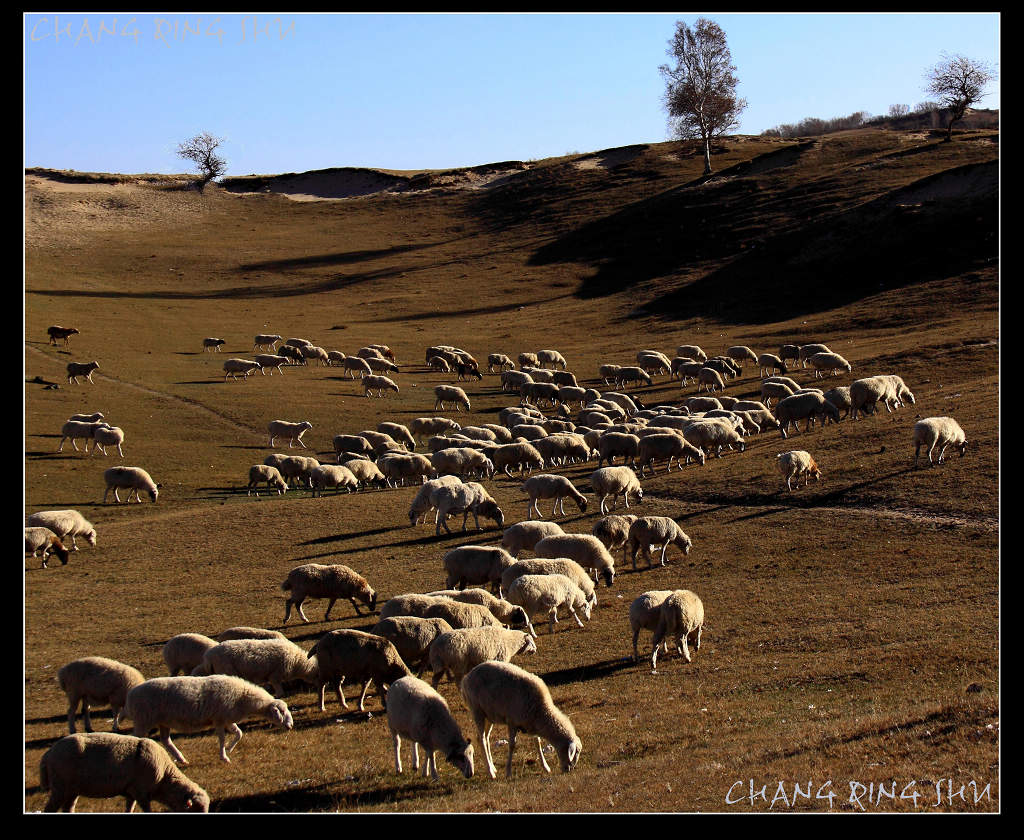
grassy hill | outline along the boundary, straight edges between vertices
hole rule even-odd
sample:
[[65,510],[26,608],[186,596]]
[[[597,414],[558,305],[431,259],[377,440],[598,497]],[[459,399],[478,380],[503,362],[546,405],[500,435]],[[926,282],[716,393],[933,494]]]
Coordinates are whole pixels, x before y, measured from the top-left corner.
[[[849,800],[849,783],[917,784],[920,810],[991,810],[998,805],[998,131],[963,131],[947,144],[925,133],[866,129],[803,140],[732,137],[714,151],[715,174],[703,178],[701,155],[664,143],[439,172],[340,169],[230,179],[201,193],[181,188],[189,177],[25,171],[25,510],[77,508],[97,526],[99,543],[73,554],[67,567],[25,564],[25,808],[40,809],[38,757],[67,730],[65,700],[53,677],[61,664],[84,655],[110,656],[162,676],[161,645],[172,635],[246,624],[281,629],[284,576],[302,562],[345,563],[367,576],[380,598],[443,587],[443,552],[462,544],[497,544],[499,528],[435,537],[432,526],[409,527],[406,513],[414,486],[311,500],[303,491],[257,500],[245,494],[248,468],[268,455],[265,427],[271,419],[310,420],[309,455],[332,461],[332,436],[435,414],[432,387],[453,379],[423,366],[425,347],[448,342],[475,354],[557,348],[584,385],[600,387],[599,363],[633,364],[637,350],[697,343],[712,356],[737,343],[774,353],[782,343],[825,342],[851,362],[853,371],[823,383],[797,367],[797,381],[826,388],[878,373],[900,373],[915,394],[916,405],[781,438],[777,431],[750,437],[745,451],[645,479],[639,514],[673,516],[695,542],[689,557],[670,548],[668,566],[634,569],[617,554],[618,576],[583,630],[561,620],[552,639],[541,629],[537,655],[515,661],[543,677],[583,740],[583,757],[573,774],[544,776],[529,738],[519,738],[513,783],[481,773],[466,781],[446,764],[439,783],[395,775],[389,734],[375,695],[369,716],[328,703],[327,714],[301,686],[288,695],[297,730],[286,734],[252,722],[227,766],[218,761],[213,734],[174,738],[219,811],[721,811],[765,809],[783,780],[791,807],[793,782],[833,783],[835,810],[861,810]],[[252,354],[252,336],[264,331],[351,353],[369,343],[388,343],[401,363],[400,394],[372,400],[337,368],[288,368],[284,375],[223,382],[222,361]],[[631,659],[628,605],[642,591],[681,588],[695,590],[707,609],[704,643],[688,666],[673,653],[660,659],[657,676]],[[156,505],[102,505],[103,469],[119,460],[56,449],[66,417],[99,410],[126,432],[124,464],[142,466],[164,485]],[[968,453],[934,469],[913,469],[914,416],[955,416],[968,434]],[[312,622],[282,628],[307,649],[324,631],[374,625],[340,603],[325,624],[322,602],[306,607]],[[489,374],[465,384],[473,409],[460,423],[496,422],[497,411],[518,401]],[[790,494],[774,468],[777,453],[807,448],[823,468],[825,480]],[[594,462],[555,468],[589,496],[589,508],[558,519],[567,532],[588,532],[600,515],[589,484]],[[519,479],[485,481],[511,524],[526,517]],[[646,404],[678,403],[696,390],[662,376],[637,392]],[[990,799],[934,803],[935,782],[991,784]],[[67,385],[65,364],[96,359],[95,385]],[[725,393],[743,398],[759,394],[758,370],[748,365]],[[467,735],[476,733],[454,685],[440,687]],[[51,323],[79,328],[67,349],[46,342]],[[867,810],[913,810],[913,801],[866,798]],[[222,354],[201,352],[204,335],[226,339]],[[753,781],[768,801],[729,796]],[[828,800],[800,798],[795,810],[825,810]],[[82,801],[85,810],[118,810],[117,801]]]

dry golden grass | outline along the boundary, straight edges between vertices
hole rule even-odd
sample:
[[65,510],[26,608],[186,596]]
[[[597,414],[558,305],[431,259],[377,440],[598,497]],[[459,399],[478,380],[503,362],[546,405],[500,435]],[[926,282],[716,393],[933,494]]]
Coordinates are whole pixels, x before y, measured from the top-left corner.
[[[102,182],[70,194],[38,172],[26,178],[26,511],[76,507],[98,527],[99,545],[74,553],[68,566],[25,564],[25,809],[42,808],[37,771],[40,755],[68,730],[56,669],[80,655],[107,655],[162,676],[161,645],[172,635],[244,624],[281,628],[284,575],[301,562],[344,563],[361,571],[384,598],[443,586],[442,554],[457,544],[498,542],[497,528],[434,538],[432,527],[407,525],[413,487],[315,499],[298,492],[257,500],[245,496],[248,467],[267,455],[265,428],[270,419],[310,420],[305,443],[329,461],[333,435],[434,414],[432,387],[453,377],[425,371],[422,351],[433,343],[453,343],[477,355],[557,347],[584,384],[595,384],[600,362],[632,363],[636,349],[696,342],[713,354],[737,342],[774,353],[783,342],[825,341],[854,365],[824,388],[876,373],[899,372],[916,394],[917,405],[781,439],[774,431],[750,439],[746,451],[645,480],[641,513],[674,517],[695,542],[688,558],[671,549],[667,567],[621,569],[584,630],[564,621],[522,665],[543,677],[582,738],[584,755],[573,774],[543,775],[529,739],[520,737],[513,782],[502,777],[505,746],[494,747],[500,779],[463,778],[443,764],[439,784],[393,773],[390,736],[375,694],[366,715],[332,706],[322,715],[309,691],[289,694],[297,729],[289,734],[251,722],[229,765],[221,765],[212,733],[175,738],[218,811],[765,811],[783,781],[788,795],[771,810],[826,810],[828,799],[792,799],[793,784],[836,792],[832,810],[856,810],[848,785],[875,783],[867,810],[914,810],[912,800],[877,798],[877,785],[917,783],[918,811],[998,809],[998,305],[996,133],[965,134],[951,144],[903,139],[897,132],[858,131],[801,144],[739,137],[718,151],[714,178],[700,179],[701,159],[675,156],[667,143],[540,162],[486,189],[432,189],[338,201],[295,202],[280,194],[192,193]],[[258,331],[301,337],[350,353],[368,342],[388,343],[399,357],[401,394],[371,401],[336,368],[289,368],[284,375],[223,383],[222,360],[249,354]],[[692,588],[707,609],[704,643],[690,665],[664,656],[657,675],[631,660],[628,606],[644,590]],[[98,411],[126,431],[124,464],[142,466],[164,485],[157,505],[102,505],[102,470],[119,459],[56,451],[61,424],[72,413]],[[956,416],[971,441],[966,458],[915,471],[910,433],[916,416]],[[790,494],[774,469],[776,453],[806,447],[825,471],[824,481]],[[373,626],[341,603],[328,624],[317,601],[308,605],[309,626],[291,621],[284,631],[305,648],[330,628]],[[463,384],[474,403],[468,420],[489,423],[512,399],[489,376]],[[486,483],[512,524],[526,515],[519,483],[502,477]],[[990,787],[989,798],[934,802],[936,782]],[[639,392],[644,402],[677,401],[695,392],[662,378]],[[66,362],[99,360],[95,385],[66,385]],[[588,532],[600,514],[594,505],[559,520],[567,531]],[[78,326],[69,349],[47,345],[48,325]],[[748,367],[726,393],[746,397],[758,391],[757,370]],[[467,735],[473,726],[453,684],[441,688]],[[590,464],[558,469],[589,495]],[[227,339],[222,354],[200,352],[204,335]],[[82,800],[82,810],[119,810],[118,800]],[[751,778],[767,799],[748,797]]]

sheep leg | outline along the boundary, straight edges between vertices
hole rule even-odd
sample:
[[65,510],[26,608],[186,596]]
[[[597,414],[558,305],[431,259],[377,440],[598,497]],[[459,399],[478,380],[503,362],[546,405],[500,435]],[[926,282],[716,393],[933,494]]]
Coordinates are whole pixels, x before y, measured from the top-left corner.
[[691,662],[691,654],[690,654],[687,642],[687,635],[684,631],[677,639],[677,650],[681,642],[682,653],[683,657],[687,663]]
[[701,641],[702,625],[696,629],[695,649],[699,650],[701,645]]
[[89,697],[82,697],[82,711],[85,731],[89,733],[93,732],[90,716],[89,703]]
[[179,764],[187,766],[189,762],[173,743],[170,737],[170,728],[166,726],[159,726],[160,736],[160,740],[169,753]]
[[478,712],[474,714],[474,718],[477,728],[480,741],[486,761],[488,773],[492,779],[496,779],[496,768],[493,762],[490,746],[490,735],[493,728],[493,723],[485,727],[486,720],[482,714]]
[[370,686],[372,682],[372,678],[365,680],[359,702],[359,709],[361,712],[365,711],[365,698],[368,692]]
[[538,752],[540,759],[541,763],[546,773],[550,774],[551,772],[550,766],[547,763],[544,754],[542,739],[538,736],[537,737]]
[[554,630],[554,625],[558,623],[557,614],[557,605],[550,610],[549,617],[549,633],[553,634]]
[[344,682],[344,676],[334,684],[334,689],[339,701],[343,708],[347,709],[349,707],[343,692],[342,685]]
[[355,597],[350,597],[349,599],[353,606],[355,610],[357,616],[361,616],[362,614],[357,603],[354,598]]
[[661,567],[666,565],[666,557],[667,549],[671,541],[666,541],[662,547],[660,562]]
[[[393,730],[392,731],[396,773],[401,774],[403,771],[400,755],[400,747],[401,739],[399,733]],[[415,741],[414,743],[414,756],[415,754]]]
[[296,608],[300,617],[301,617],[304,623],[309,623],[309,620],[305,614],[302,607],[303,600],[296,602]]
[[330,598],[324,619],[325,621],[329,620],[329,614],[337,599],[335,598]]
[[508,755],[506,767],[506,777],[511,780],[512,777],[512,761],[517,733],[517,729],[513,725],[509,725],[508,748]]
[[602,514],[604,516],[607,512],[605,508],[605,501],[608,495],[606,492],[601,498],[599,507]]
[[68,713],[67,716],[68,718],[69,734],[76,734],[76,728],[75,719],[80,698],[74,694],[69,701]]
[[570,613],[580,628],[583,628],[584,626],[583,622],[579,618],[575,611],[571,605],[567,605]]

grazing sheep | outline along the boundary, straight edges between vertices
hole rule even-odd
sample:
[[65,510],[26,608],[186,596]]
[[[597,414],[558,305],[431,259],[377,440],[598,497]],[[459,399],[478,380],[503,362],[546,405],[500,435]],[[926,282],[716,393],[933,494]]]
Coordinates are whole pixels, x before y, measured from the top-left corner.
[[737,345],[727,348],[726,353],[727,357],[739,363],[748,360],[759,364],[758,355],[749,347],[741,345]]
[[656,471],[653,465],[656,460],[667,458],[666,472],[670,472],[673,460],[677,460],[679,469],[692,458],[702,465],[706,462],[704,452],[694,443],[683,436],[686,432],[681,435],[673,432],[648,434],[639,439],[635,463],[639,465],[639,472],[641,476],[645,474],[647,466],[651,464],[652,472]]
[[637,642],[641,628],[653,633],[656,631],[661,617],[661,605],[669,596],[673,594],[673,590],[655,590],[643,593],[632,602],[629,609],[629,619],[632,631],[633,661],[637,662],[639,658]]
[[524,383],[520,388],[520,393],[523,399],[523,405],[532,402],[539,406],[545,400],[549,406],[555,406],[558,400],[559,386],[551,382],[536,382]]
[[306,651],[288,639],[255,639],[249,638],[228,640],[217,644],[206,651],[200,663],[190,672],[192,676],[206,676],[212,674],[221,674],[239,677],[257,685],[270,684],[273,688],[275,696],[282,696],[286,682],[300,681],[312,686],[318,691],[321,684],[316,657],[309,658]]
[[122,448],[122,444],[124,440],[124,432],[120,427],[102,426],[94,429],[92,438],[93,442],[93,452],[98,448],[105,457],[106,455],[106,446],[116,446],[120,457],[124,457]]
[[252,495],[255,488],[255,496],[259,496],[257,485],[261,483],[266,483],[268,488],[272,487],[276,489],[279,495],[287,491],[288,485],[278,468],[263,464],[250,466],[247,490],[247,495]]
[[791,360],[799,360],[799,346],[794,344],[784,344],[780,347],[778,355],[780,359],[784,361]]
[[422,772],[425,779],[429,772],[434,781],[438,780],[435,753],[441,751],[447,760],[467,778],[471,778],[474,772],[474,747],[463,735],[444,698],[423,681],[411,675],[395,681],[389,688],[387,709],[388,723],[393,739],[396,773],[402,774],[400,748],[402,736],[413,742],[413,771],[419,768],[418,748],[422,746],[426,754]]
[[416,442],[410,431],[405,425],[395,422],[390,422],[387,421],[377,424],[376,431],[387,434],[394,440],[404,446],[410,451],[415,450]]
[[652,384],[652,378],[643,368],[635,366],[626,366],[619,369],[614,376],[614,383],[617,388],[630,383],[641,383]]
[[491,778],[497,778],[490,747],[490,731],[496,723],[508,726],[508,758],[506,768],[507,779],[512,777],[512,760],[517,734],[521,732],[537,737],[539,757],[544,770],[551,773],[543,753],[542,738],[554,746],[563,773],[571,771],[576,765],[582,751],[582,745],[569,718],[555,706],[547,687],[540,678],[510,663],[502,662],[485,662],[475,667],[461,682],[460,691],[473,717]]
[[282,590],[292,592],[286,601],[286,610],[283,623],[287,623],[293,603],[304,623],[309,622],[302,609],[302,603],[308,598],[316,599],[325,598],[329,600],[324,619],[329,620],[330,611],[338,599],[348,598],[353,606],[357,616],[362,615],[355,598],[367,605],[371,614],[376,609],[376,594],[364,577],[345,565],[306,564],[292,569],[281,586]]
[[[220,759],[229,763],[228,752],[233,750],[243,736],[237,722],[256,715],[288,730],[294,728],[291,713],[283,700],[276,700],[265,690],[238,677],[223,675],[206,676],[179,676],[155,678],[139,684],[128,693],[124,714],[133,720],[133,733],[138,737],[145,737],[154,727],[159,729],[161,742],[174,759],[186,766],[189,762],[170,739],[171,728],[187,731],[203,730],[213,725],[220,744]],[[230,746],[224,746],[228,730],[233,732],[234,738]]]
[[262,370],[260,363],[253,360],[249,360],[240,358],[227,359],[223,364],[223,369],[225,372],[224,381],[226,381],[229,375],[233,380],[237,380],[236,374],[242,373],[244,380],[252,373],[258,370]]
[[622,365],[610,364],[603,364],[599,366],[599,376],[606,385],[611,383],[622,369]]
[[495,521],[500,529],[504,524],[503,513],[495,501],[482,486],[475,482],[467,482],[463,484],[440,486],[431,493],[430,503],[437,510],[435,517],[436,535],[440,536],[440,530],[443,526],[446,532],[451,533],[447,523],[447,518],[461,512],[464,516],[462,531],[466,530],[469,513],[473,514],[477,530],[482,530],[479,524],[479,516],[483,515]]
[[845,410],[845,414],[841,413],[840,420],[850,415],[852,408],[851,386],[838,386],[823,393],[824,398],[841,412]]
[[494,546],[479,546],[469,545],[451,549],[443,556],[443,565],[447,574],[445,587],[449,589],[462,589],[468,586],[484,585],[490,583],[496,592],[500,585],[502,572],[515,561],[513,556],[500,547]]
[[355,492],[359,485],[359,480],[352,471],[342,465],[321,465],[310,471],[310,479],[313,497],[322,496],[324,489],[331,487],[336,488],[336,492],[340,492],[340,488],[344,487],[349,492]]
[[636,354],[637,365],[649,373],[664,374],[670,374],[672,363],[667,356],[658,351],[650,350],[641,350]]
[[814,417],[820,415],[823,419],[829,417],[839,423],[839,410],[831,403],[825,400],[822,394],[811,392],[800,394],[795,394],[780,400],[775,410],[775,416],[778,422],[782,438],[787,438],[787,428],[792,423],[795,429],[798,429],[798,420],[806,418],[805,431],[809,431]]
[[92,440],[96,429],[109,427],[104,421],[87,421],[69,420],[63,424],[61,432],[62,437],[57,451],[62,451],[65,440],[71,440],[74,450],[79,451],[76,443],[77,439],[86,439],[85,451],[88,451],[88,441]]
[[538,424],[525,423],[516,425],[511,428],[511,432],[514,439],[522,439],[531,442],[548,436],[547,430]]
[[621,455],[628,463],[632,464],[637,456],[640,438],[634,434],[619,432],[607,431],[599,436],[597,449],[599,456],[599,468],[605,460],[610,465],[614,465],[614,458]]
[[91,383],[93,383],[92,372],[98,369],[99,365],[97,361],[93,361],[88,363],[83,363],[69,362],[66,367],[68,383],[78,384],[78,377],[83,376]]
[[878,375],[857,380],[852,383],[849,389],[850,399],[850,418],[857,419],[859,413],[873,414],[878,402],[882,402],[890,414],[895,408],[904,405],[904,400],[915,403],[914,395],[908,389],[901,377],[893,375]]
[[454,370],[457,374],[457,378],[460,382],[464,379],[474,378],[479,381],[483,378],[479,370],[478,365],[474,362],[465,362],[459,361],[454,366]]
[[515,365],[510,358],[506,355],[498,353],[488,354],[488,369],[489,373],[493,373],[496,366],[500,369],[498,370],[503,372],[506,366],[510,369],[514,369]]
[[275,466],[288,482],[295,481],[296,486],[302,485],[312,488],[311,477],[312,471],[321,465],[318,460],[311,457],[295,455],[289,456],[275,453],[270,455],[265,459],[264,464],[270,466]]
[[299,443],[303,448],[307,448],[301,439],[302,435],[313,427],[309,421],[293,422],[281,420],[273,420],[268,425],[268,436],[269,434],[268,446],[273,447],[274,443],[276,437],[280,436],[289,440],[289,448],[291,448],[295,442]]
[[821,378],[823,371],[828,371],[834,376],[839,375],[839,370],[844,370],[848,372],[852,370],[850,363],[837,353],[831,352],[822,352],[809,356],[807,360],[815,370],[815,378]]
[[545,461],[545,465],[549,467],[558,464],[564,464],[589,461],[591,450],[582,436],[571,432],[556,432],[533,442],[534,446]]
[[285,345],[300,348],[304,346],[312,346],[312,342],[306,339],[300,338],[290,338],[285,341]]
[[145,491],[149,496],[152,502],[156,503],[158,496],[158,491],[162,484],[155,483],[149,474],[141,468],[137,467],[116,466],[108,469],[104,472],[104,480],[106,484],[106,489],[102,503],[106,503],[107,496],[111,489],[114,489],[115,500],[119,503],[118,489],[128,489],[129,491],[126,501],[130,502],[133,492],[136,497],[136,502],[141,503],[140,491]]
[[932,458],[932,453],[936,446],[940,447],[937,464],[942,464],[944,460],[944,452],[948,446],[952,445],[960,451],[960,456],[964,457],[968,445],[965,433],[956,420],[950,417],[933,417],[920,420],[915,425],[913,431],[913,442],[915,446],[915,467],[917,466],[921,447],[926,446],[930,466],[935,464]]
[[605,501],[610,494],[613,498],[612,510],[617,504],[618,495],[624,496],[626,509],[629,508],[628,497],[631,492],[635,494],[638,504],[643,498],[643,491],[636,473],[628,466],[598,468],[590,477],[590,482],[596,496],[600,497],[600,507],[602,515],[606,514]]
[[565,496],[571,497],[576,503],[581,512],[585,512],[587,507],[587,498],[576,489],[568,478],[558,475],[545,473],[529,477],[522,485],[520,489],[529,496],[528,511],[528,519],[532,519],[534,509],[539,518],[543,518],[537,503],[541,499],[554,499],[552,514],[554,518],[556,509],[564,516],[565,514],[563,504]]
[[777,454],[777,467],[786,482],[788,490],[792,491],[791,479],[795,477],[799,488],[800,484],[800,478],[804,477],[804,487],[808,484],[811,478],[818,482],[822,476],[820,469],[809,452],[799,450]]
[[568,558],[576,562],[584,569],[592,572],[596,581],[600,574],[609,588],[613,585],[615,573],[614,566],[614,559],[599,539],[591,534],[563,534],[544,538],[535,545],[534,551],[537,558]]
[[444,448],[433,453],[430,459],[434,472],[438,474],[453,474],[463,476],[492,477],[495,469],[493,462],[482,453],[474,449],[466,447]]
[[705,412],[723,408],[723,404],[718,398],[712,397],[691,397],[685,401],[685,406],[691,414],[699,412]]
[[417,444],[421,443],[430,436],[442,434],[452,431],[457,431],[461,429],[461,425],[447,417],[420,417],[410,421],[409,430]]
[[445,598],[438,596],[431,596],[418,593],[407,593],[391,597],[383,606],[380,612],[380,619],[404,616],[413,616],[425,619],[428,609]]
[[443,618],[424,618],[416,616],[399,615],[381,619],[369,632],[383,637],[392,642],[402,659],[411,670],[415,668],[417,677],[428,664],[430,644],[440,635],[453,629]]
[[69,339],[71,335],[80,334],[79,330],[75,328],[64,328],[58,325],[48,327],[47,333],[49,338],[49,344],[53,345],[57,345],[57,339],[61,339],[64,346],[69,346]]
[[555,350],[541,350],[536,352],[537,366],[542,367],[557,367],[564,371],[567,367],[566,361],[562,354]]
[[697,373],[698,392],[703,385],[710,392],[717,390],[724,390],[725,385],[720,373],[712,368],[705,365]]
[[683,432],[684,437],[687,443],[708,453],[714,449],[717,458],[721,458],[721,450],[725,445],[743,452],[746,447],[742,437],[731,424],[720,419],[710,420],[698,420],[689,425]]
[[384,694],[391,683],[413,674],[402,660],[395,646],[386,638],[358,630],[339,629],[327,633],[318,640],[308,654],[309,658],[316,657],[322,682],[320,701],[320,710],[325,711],[325,690],[327,685],[332,686],[343,708],[349,708],[340,684],[347,679],[349,683],[362,682],[362,689],[359,702],[359,712],[365,712],[365,699],[371,683],[376,681],[381,702],[385,705]]
[[42,549],[41,559],[43,568],[48,568],[48,556],[51,552],[59,558],[62,565],[66,565],[69,558],[69,553],[58,536],[47,527],[26,527],[25,532],[25,553],[36,558],[36,552]]
[[93,732],[89,710],[90,703],[97,706],[110,705],[113,713],[113,730],[117,730],[122,717],[131,717],[125,708],[127,695],[136,686],[144,682],[145,678],[137,669],[118,661],[102,657],[90,656],[72,661],[60,668],[57,674],[58,683],[69,699],[67,717],[70,734],[76,733],[75,722],[77,706],[81,702],[84,725],[86,732]]
[[378,486],[387,484],[387,479],[374,462],[367,460],[353,459],[344,462],[341,466],[345,467],[354,475],[360,485],[365,486],[374,481]]
[[454,683],[459,683],[467,673],[482,662],[491,661],[509,662],[515,656],[521,653],[530,654],[536,653],[537,648],[532,635],[528,632],[497,627],[475,627],[455,629],[439,635],[431,645],[429,651],[429,662],[433,673],[431,684],[435,689],[446,674]]
[[202,343],[204,352],[210,351],[211,349],[217,352],[220,352],[220,347],[226,343],[224,339],[213,337],[205,337]]
[[379,457],[375,463],[386,479],[388,486],[394,487],[400,484],[404,485],[407,479],[419,479],[421,483],[431,476],[437,476],[432,460],[422,455],[413,453],[400,453],[394,452]]
[[349,379],[354,379],[357,372],[361,378],[373,373],[368,363],[363,359],[356,356],[348,356],[342,361],[341,365]]
[[695,636],[695,648],[699,650],[701,642],[701,633],[704,620],[704,608],[699,596],[688,590],[676,590],[663,601],[660,607],[660,616],[652,641],[651,672],[656,674],[656,663],[659,647],[669,634],[675,634],[677,650],[688,664],[692,660],[687,643],[690,636]]
[[489,610],[500,623],[512,628],[524,627],[531,635],[535,635],[528,616],[522,608],[511,604],[484,589],[475,587],[462,590],[454,589],[442,590],[428,593],[429,596],[447,598],[454,601],[482,606]]
[[364,359],[373,371],[377,374],[397,373],[400,369],[398,365],[382,357],[372,357]]
[[517,360],[521,368],[524,367],[539,367],[539,361],[536,353],[526,352],[522,352],[518,355]]
[[549,633],[553,634],[559,607],[565,607],[580,627],[584,626],[575,610],[580,609],[589,621],[592,608],[592,603],[581,589],[569,578],[561,574],[556,573],[538,575],[528,574],[522,575],[513,580],[503,597],[511,603],[522,607],[529,617],[545,611],[549,617]]
[[704,362],[704,367],[712,369],[719,373],[725,380],[736,378],[740,375],[742,371],[738,363],[734,360],[727,356],[717,356]]
[[434,408],[444,410],[445,403],[451,403],[459,412],[463,409],[468,412],[471,407],[470,401],[464,390],[456,386],[442,385],[437,385],[434,389],[436,399]]
[[186,676],[202,663],[203,657],[207,650],[216,646],[219,642],[204,635],[196,633],[183,633],[173,637],[166,642],[162,650],[162,655],[170,676],[176,676],[181,670]]
[[221,642],[237,639],[286,639],[287,637],[282,633],[278,631],[255,627],[247,626],[234,626],[223,631],[215,637],[216,641]]
[[825,344],[816,343],[801,345],[798,349],[798,358],[801,363],[801,368],[806,368],[806,361],[812,356],[818,353],[831,352]]
[[521,387],[525,384],[531,383],[535,381],[533,377],[529,374],[518,370],[508,370],[502,372],[500,376],[501,387],[503,392],[520,392]]
[[433,509],[431,498],[433,491],[440,486],[454,486],[462,483],[461,479],[456,476],[447,475],[424,482],[411,503],[408,515],[410,520],[410,527],[423,522],[428,512]]
[[[305,366],[307,362],[298,347],[290,345],[283,345],[276,350],[276,355],[286,358],[298,365]],[[329,354],[329,359],[336,360],[336,359]],[[345,358],[344,354],[341,354],[341,361]]]
[[781,400],[789,396],[793,395],[797,388],[791,387],[785,383],[773,381],[763,381],[760,394],[761,400],[766,406],[770,406],[772,399]]
[[600,540],[610,552],[623,548],[628,538],[629,527],[637,519],[637,515],[629,514],[623,515],[607,515],[597,521],[592,527],[591,533]]
[[760,375],[763,377],[769,372],[779,371],[784,374],[788,371],[785,361],[779,356],[768,353],[764,353],[757,357],[757,363],[760,370]]
[[[587,602],[593,607],[597,605],[597,595],[594,581],[580,564],[570,558],[541,557],[533,559],[518,560],[503,571],[501,578],[501,592],[506,593],[517,578],[526,575],[546,575],[555,574],[562,575],[569,579],[583,592]],[[528,615],[522,607],[515,607],[527,616],[526,624],[528,632],[536,636]]]
[[333,437],[333,442],[334,451],[340,456],[343,454],[358,455],[366,455],[370,456],[375,455],[374,447],[367,438],[361,435],[340,434]]
[[72,543],[72,551],[78,551],[76,540],[77,536],[83,536],[92,547],[97,545],[97,532],[91,523],[82,516],[77,510],[65,510],[43,511],[30,515],[25,522],[27,527],[46,527],[64,541],[70,536]]
[[276,350],[276,344],[283,339],[280,335],[258,334],[254,338],[254,345],[253,349],[254,353],[258,349],[269,347],[273,350]]
[[513,558],[517,558],[524,549],[532,551],[537,542],[549,536],[561,535],[565,531],[555,522],[530,520],[512,525],[504,531],[501,544]]
[[369,398],[375,390],[378,397],[384,398],[384,391],[394,391],[396,394],[400,392],[399,387],[393,380],[386,376],[382,375],[367,375],[363,377],[362,384],[364,391],[364,396]]
[[208,813],[210,801],[207,792],[178,769],[164,749],[151,740],[117,733],[94,733],[64,736],[41,757],[39,768],[41,790],[51,792],[43,811],[74,812],[78,797],[101,798],[124,796],[126,803],[126,812],[132,812],[137,801],[143,812],[150,812],[153,801],[166,805],[171,811]]
[[89,415],[79,414],[75,414],[68,418],[68,421],[84,422],[91,423],[99,421],[104,419],[104,415],[100,412],[96,412]]
[[628,558],[632,560],[632,567],[635,571],[637,552],[642,551],[649,569],[652,564],[650,545],[662,545],[660,565],[665,567],[667,550],[670,545],[675,545],[683,550],[684,555],[688,555],[692,547],[692,541],[672,518],[659,516],[639,517],[630,527],[624,551],[623,562]]
[[757,426],[756,434],[767,429],[777,429],[779,425],[774,415],[768,409],[764,408],[765,409],[753,410],[734,411],[747,419],[748,422]]
[[697,345],[681,345],[676,348],[676,355],[680,357],[688,357],[700,362],[706,361],[708,357],[706,353]]

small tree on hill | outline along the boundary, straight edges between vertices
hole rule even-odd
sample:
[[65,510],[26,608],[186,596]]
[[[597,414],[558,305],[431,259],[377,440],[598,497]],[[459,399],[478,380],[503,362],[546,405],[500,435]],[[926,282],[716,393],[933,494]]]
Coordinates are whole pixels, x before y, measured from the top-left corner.
[[700,139],[704,145],[705,174],[711,174],[710,153],[711,141],[738,127],[740,114],[748,104],[736,95],[737,80],[725,34],[719,25],[705,18],[699,18],[692,30],[685,22],[677,21],[674,38],[669,42],[668,55],[676,60],[675,66],[661,65],[659,69],[666,81],[664,101],[673,135],[680,139]]
[[995,78],[995,73],[986,62],[975,60],[958,54],[951,56],[942,53],[942,59],[926,72],[926,91],[930,94],[938,97],[941,105],[950,110],[950,119],[947,128],[946,141],[951,140],[952,124],[962,119],[967,109],[985,95],[985,86]]
[[199,169],[200,179],[196,185],[201,192],[211,180],[225,174],[227,167],[227,163],[223,158],[216,154],[216,150],[223,141],[223,138],[217,138],[207,132],[203,132],[179,144],[177,151],[178,156],[194,162]]
[[910,109],[908,105],[904,104],[894,104],[890,106],[888,114],[890,118],[897,118],[905,116],[910,113]]

